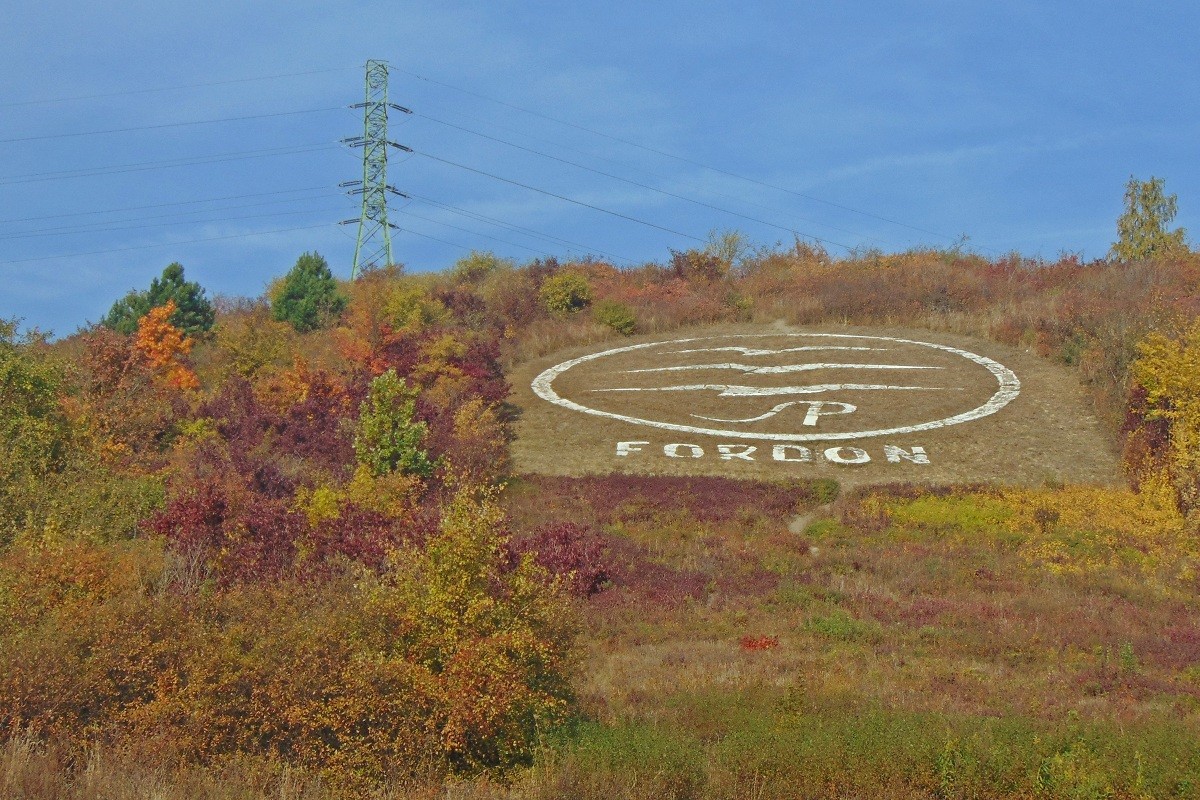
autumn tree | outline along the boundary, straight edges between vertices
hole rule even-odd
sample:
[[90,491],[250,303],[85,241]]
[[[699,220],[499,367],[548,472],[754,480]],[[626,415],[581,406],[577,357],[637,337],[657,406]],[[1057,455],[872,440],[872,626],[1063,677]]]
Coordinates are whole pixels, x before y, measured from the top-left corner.
[[183,361],[194,345],[194,340],[185,336],[184,331],[172,324],[170,320],[177,310],[172,299],[164,305],[152,309],[138,321],[135,347],[158,376],[171,386],[182,389],[196,389],[199,385],[196,376]]
[[362,404],[359,421],[354,439],[354,447],[358,462],[367,467],[376,477],[394,472],[427,476],[432,473],[433,465],[421,445],[427,433],[427,425],[414,419],[417,390],[409,386],[392,369],[372,380],[367,397]]
[[1132,366],[1132,372],[1139,385],[1145,389],[1150,419],[1162,419],[1168,421],[1170,436],[1169,468],[1184,510],[1200,511],[1200,320],[1195,320],[1181,338],[1173,339],[1158,333],[1152,333],[1138,345],[1139,356]]
[[132,334],[137,330],[139,320],[152,309],[163,306],[169,301],[173,301],[175,310],[169,322],[190,336],[206,332],[212,328],[215,320],[215,311],[211,303],[205,296],[205,291],[198,283],[185,281],[183,265],[173,262],[165,268],[160,278],[153,279],[147,292],[132,290],[123,298],[115,303],[100,323],[106,327],[121,333]]
[[36,340],[16,335],[16,322],[0,320],[0,450],[3,454],[0,464],[0,542],[4,541],[4,528],[17,521],[21,504],[18,500],[30,487],[60,466],[69,440],[69,430],[60,402],[61,374],[53,365],[35,356],[31,349]]
[[1165,179],[1151,177],[1149,181],[1139,181],[1132,175],[1126,185],[1125,198],[1125,212],[1117,219],[1118,241],[1113,244],[1110,253],[1112,258],[1125,261],[1136,261],[1157,257],[1188,249],[1185,241],[1186,229],[1166,230],[1177,214],[1177,196],[1164,194]]
[[326,327],[335,322],[347,305],[347,298],[341,293],[325,259],[317,253],[305,253],[300,256],[293,268],[288,272],[272,301],[272,315],[276,321],[287,322],[299,332],[304,333]]

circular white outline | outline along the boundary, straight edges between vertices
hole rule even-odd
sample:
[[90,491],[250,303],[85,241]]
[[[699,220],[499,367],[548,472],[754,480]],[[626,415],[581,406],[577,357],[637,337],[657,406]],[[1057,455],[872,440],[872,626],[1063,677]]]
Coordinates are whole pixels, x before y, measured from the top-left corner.
[[[778,441],[833,441],[932,430],[977,419],[994,414],[1019,395],[1021,384],[1014,372],[992,359],[951,346],[894,337],[823,333],[781,334],[736,334],[657,341],[611,349],[573,359],[546,369],[535,378],[530,387],[539,397],[558,406],[585,413],[662,429],[732,438]],[[984,367],[996,377],[1000,387],[989,400],[975,409],[942,419],[915,425],[861,432],[796,434],[760,433],[711,429],[642,419],[587,407],[558,395],[551,386],[553,380],[574,366],[610,355],[663,345],[732,338],[773,338],[777,337],[810,337],[864,339],[918,345],[956,354]]]

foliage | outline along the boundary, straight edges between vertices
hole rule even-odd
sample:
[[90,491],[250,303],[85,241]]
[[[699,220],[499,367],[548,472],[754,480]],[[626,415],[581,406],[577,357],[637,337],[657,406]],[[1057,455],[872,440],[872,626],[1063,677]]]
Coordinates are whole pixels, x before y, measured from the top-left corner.
[[[371,271],[341,289],[349,298],[337,328],[300,335],[271,317],[265,301],[219,301],[214,336],[197,338],[149,306],[141,339],[98,327],[53,345],[7,330],[0,345],[0,431],[8,436],[0,503],[0,727],[50,754],[61,746],[84,787],[101,747],[140,769],[189,769],[210,777],[244,763],[272,775],[235,796],[281,796],[297,774],[345,797],[394,791],[519,796],[1191,796],[1195,791],[1200,626],[1195,590],[1200,561],[1189,503],[1200,256],[1176,250],[1141,263],[982,257],[959,249],[831,255],[809,246],[751,250],[740,237],[712,235],[708,247],[628,270],[597,261],[510,263],[475,253],[450,273],[407,275],[398,267]],[[772,482],[650,476],[510,477],[507,368],[563,347],[588,346],[626,318],[644,333],[748,319],[794,323],[909,324],[992,338],[1074,367],[1124,442],[1137,487],[870,487],[838,496],[833,481]],[[586,286],[593,312],[551,311],[538,290],[573,274]],[[172,365],[197,370],[202,387],[184,393],[165,378]],[[459,782],[477,772],[503,773],[504,786]],[[557,729],[564,716],[582,711],[589,721]],[[588,633],[579,639],[568,606],[577,610]]]
[[471,483],[481,485],[496,484],[507,478],[510,464],[508,449],[511,432],[495,404],[490,404],[477,396],[462,404],[454,413],[450,437],[443,436],[447,441],[434,443],[441,458],[458,477]]
[[289,324],[274,321],[264,303],[244,311],[221,315],[214,327],[212,345],[208,352],[213,382],[220,382],[234,375],[251,378],[275,368],[289,365],[296,347],[295,334]]
[[514,537],[511,543],[511,550],[516,558],[531,552],[537,564],[552,574],[562,578],[571,592],[584,598],[600,592],[608,578],[608,568],[604,560],[604,540],[594,532],[570,522],[544,524],[529,534]]
[[673,251],[670,268],[677,278],[685,281],[701,283],[711,283],[719,281],[728,275],[731,263],[728,259],[732,258],[737,248],[737,242],[722,243],[718,240],[703,250]]
[[0,321],[0,449],[4,451],[3,467],[7,470],[24,469],[34,476],[46,474],[60,464],[69,436],[66,418],[58,400],[62,377],[60,370],[45,358],[36,354],[36,341],[16,336],[16,322]]
[[397,330],[409,330],[418,331],[427,327],[446,322],[449,315],[445,306],[432,296],[426,287],[402,283],[394,288],[387,302],[385,309],[390,325]]
[[180,389],[195,389],[200,387],[195,375],[183,360],[191,351],[195,341],[186,337],[182,330],[176,327],[169,321],[176,311],[173,299],[164,305],[153,308],[143,317],[139,319],[134,344],[136,349],[148,363],[152,371],[169,386]]
[[1188,249],[1185,240],[1186,232],[1182,227],[1168,232],[1167,227],[1175,218],[1177,211],[1177,196],[1164,194],[1164,179],[1152,177],[1147,181],[1139,181],[1132,175],[1126,185],[1125,198],[1125,210],[1117,221],[1118,240],[1112,245],[1111,254],[1113,258],[1128,261],[1136,261],[1166,256]]
[[444,510],[439,534],[421,551],[400,551],[394,568],[369,596],[367,625],[392,634],[375,642],[382,655],[406,653],[409,658],[438,675],[443,690],[453,703],[438,725],[440,747],[458,770],[470,772],[484,768],[529,763],[540,732],[554,726],[570,709],[573,625],[555,591],[548,588],[544,572],[527,558],[510,569],[499,528],[503,516],[486,492],[480,500],[466,487],[460,488]]
[[131,334],[136,331],[138,321],[153,309],[164,305],[169,301],[174,301],[175,309],[169,322],[192,337],[210,330],[215,320],[215,311],[210,301],[204,296],[205,291],[198,283],[185,281],[183,265],[173,262],[163,270],[161,277],[153,279],[148,290],[140,292],[133,289],[123,298],[115,303],[100,324],[120,333]]
[[603,300],[596,304],[593,313],[596,321],[623,335],[631,335],[636,329],[636,318],[632,310],[624,304],[609,300]]
[[449,270],[449,277],[455,284],[479,284],[495,273],[507,272],[512,270],[517,266],[513,261],[499,257],[491,252],[472,251],[457,261]]
[[421,446],[429,426],[414,420],[417,392],[411,388],[391,369],[371,381],[367,396],[362,405],[354,440],[354,448],[359,463],[369,468],[374,475],[379,476],[394,472],[428,477],[434,466]]
[[305,333],[329,326],[336,321],[348,302],[347,298],[341,293],[325,259],[317,253],[306,252],[300,256],[291,270],[287,273],[272,300],[271,305],[272,316],[276,321],[289,323],[297,332]]
[[0,464],[0,545],[6,540],[11,528],[19,522],[24,499],[42,481],[63,466],[71,438],[69,422],[60,402],[60,389],[63,379],[60,369],[36,353],[37,340],[16,335],[16,321],[0,321],[0,451],[4,454]]
[[1145,389],[1146,419],[1167,421],[1169,436],[1169,453],[1165,456],[1183,508],[1190,510],[1200,510],[1200,320],[1194,320],[1188,330],[1179,339],[1172,339],[1160,333],[1152,333],[1138,346],[1139,356],[1132,366],[1132,372],[1139,385]]
[[591,290],[586,277],[577,272],[564,270],[547,278],[538,290],[538,299],[546,310],[553,314],[564,315],[580,311],[592,302]]
[[736,266],[739,266],[751,251],[751,244],[749,239],[744,233],[734,230],[711,230],[708,235],[704,252],[713,257],[722,265],[726,274]]
[[[324,773],[333,785],[352,791],[398,780],[428,779],[453,771],[503,770],[529,760],[540,736],[569,710],[572,623],[556,590],[530,561],[512,567],[504,556],[495,508],[463,491],[446,510],[442,527],[426,549],[395,551],[393,564],[378,575],[333,575],[320,593],[289,582],[197,594],[197,562],[148,539],[105,548],[79,543],[56,549],[17,546],[0,557],[0,731],[57,737],[81,746],[94,739],[140,741],[143,755],[161,763],[207,763],[239,756],[263,757]],[[195,524],[206,526],[201,502]]]

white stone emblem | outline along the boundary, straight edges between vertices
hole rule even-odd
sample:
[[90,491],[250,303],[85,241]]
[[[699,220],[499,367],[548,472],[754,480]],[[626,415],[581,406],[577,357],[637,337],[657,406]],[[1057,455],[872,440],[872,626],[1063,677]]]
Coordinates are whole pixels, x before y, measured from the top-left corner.
[[794,442],[844,440],[933,430],[993,415],[1019,395],[1021,382],[1010,369],[990,358],[947,345],[893,337],[819,333],[710,336],[653,342],[609,349],[557,364],[538,375],[531,387],[544,400],[575,411],[661,429],[731,438]]

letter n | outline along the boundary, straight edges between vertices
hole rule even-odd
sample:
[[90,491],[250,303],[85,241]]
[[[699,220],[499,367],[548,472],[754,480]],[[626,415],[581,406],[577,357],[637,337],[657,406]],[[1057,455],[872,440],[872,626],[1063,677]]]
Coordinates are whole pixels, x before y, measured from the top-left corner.
[[924,448],[919,446],[912,447],[910,452],[900,447],[891,445],[885,445],[884,450],[888,463],[900,463],[902,459],[917,464],[930,464],[929,459]]

